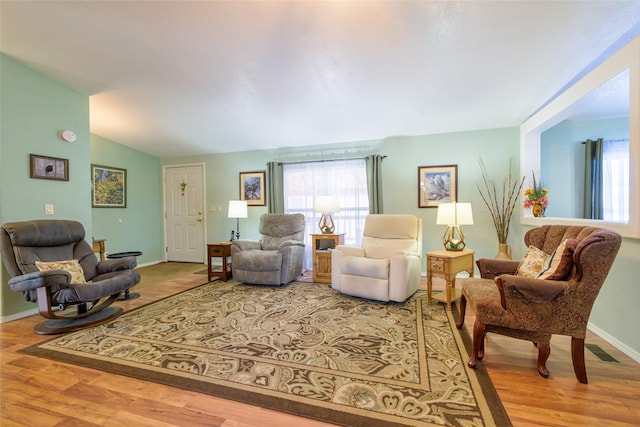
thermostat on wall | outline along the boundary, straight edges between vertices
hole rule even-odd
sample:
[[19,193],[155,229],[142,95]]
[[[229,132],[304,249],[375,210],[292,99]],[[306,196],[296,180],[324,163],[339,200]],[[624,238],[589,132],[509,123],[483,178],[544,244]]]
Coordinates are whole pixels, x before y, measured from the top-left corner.
[[59,132],[59,137],[63,140],[67,142],[74,142],[76,139],[76,135],[73,131],[67,130],[63,130]]

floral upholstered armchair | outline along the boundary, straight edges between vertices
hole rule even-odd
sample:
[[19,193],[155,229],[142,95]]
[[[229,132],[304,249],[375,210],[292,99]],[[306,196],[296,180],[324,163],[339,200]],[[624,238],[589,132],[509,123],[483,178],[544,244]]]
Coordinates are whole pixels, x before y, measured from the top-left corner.
[[588,321],[593,304],[611,268],[621,244],[621,236],[614,231],[597,227],[554,225],[546,225],[528,231],[524,239],[528,249],[522,261],[483,259],[476,261],[482,277],[462,279],[459,329],[463,326],[467,301],[474,307],[476,317],[473,332],[473,349],[468,364],[473,369],[484,356],[484,339],[487,332],[491,332],[532,341],[538,348],[537,368],[540,375],[545,378],[550,376],[545,364],[550,354],[550,338],[554,334],[571,336],[571,349],[574,372],[580,383],[587,383],[587,378],[584,357],[584,343]]

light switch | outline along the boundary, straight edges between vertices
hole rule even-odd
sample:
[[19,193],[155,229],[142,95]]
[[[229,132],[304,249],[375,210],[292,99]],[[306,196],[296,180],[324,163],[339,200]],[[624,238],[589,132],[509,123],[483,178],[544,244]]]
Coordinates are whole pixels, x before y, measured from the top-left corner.
[[209,207],[209,211],[211,212],[215,212],[215,205],[214,207],[213,205]]
[[54,213],[54,205],[52,204],[45,204],[45,214],[48,215],[53,215]]

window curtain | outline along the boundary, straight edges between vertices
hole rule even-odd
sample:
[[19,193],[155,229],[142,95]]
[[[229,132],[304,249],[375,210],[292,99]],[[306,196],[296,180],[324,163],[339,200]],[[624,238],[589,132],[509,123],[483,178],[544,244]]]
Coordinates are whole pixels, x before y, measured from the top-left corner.
[[320,234],[319,223],[322,214],[314,212],[314,201],[316,196],[329,195],[338,196],[340,211],[332,214],[335,226],[335,233],[345,233],[345,244],[351,246],[360,246],[365,216],[369,214],[369,201],[367,189],[367,175],[365,159],[350,159],[344,160],[292,163],[283,164],[283,181],[284,209],[285,213],[303,213],[306,218],[305,243],[305,269],[312,270],[311,241],[310,234]]
[[369,201],[369,214],[383,214],[382,174],[382,162],[385,156],[377,155],[372,155],[365,158],[366,164],[367,182],[367,186]]
[[267,197],[268,213],[284,213],[283,179],[283,167],[282,163],[276,162],[267,162]]
[[605,140],[603,147],[603,190],[602,192],[603,220],[614,221],[628,222],[630,209],[629,202],[629,143],[628,139],[621,139],[619,140]]
[[584,200],[583,217],[587,219],[603,219],[603,199],[602,195],[603,183],[603,139],[599,138],[596,140],[589,139],[584,142],[585,148],[585,165]]

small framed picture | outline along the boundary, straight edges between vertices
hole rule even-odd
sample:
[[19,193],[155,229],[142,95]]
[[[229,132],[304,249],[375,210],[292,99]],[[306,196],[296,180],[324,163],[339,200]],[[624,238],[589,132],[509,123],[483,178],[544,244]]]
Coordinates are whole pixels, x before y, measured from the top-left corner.
[[451,203],[457,201],[457,165],[445,165],[441,166],[424,166],[418,167],[418,208],[435,207],[442,203]]
[[240,180],[240,200],[246,200],[248,206],[266,206],[266,189],[265,185],[266,175],[265,171],[254,171],[252,172],[240,172],[239,176]]
[[43,156],[34,154],[30,154],[30,178],[69,181],[69,163],[67,159]]
[[91,164],[92,184],[92,207],[97,208],[126,208],[126,169],[96,165]]

